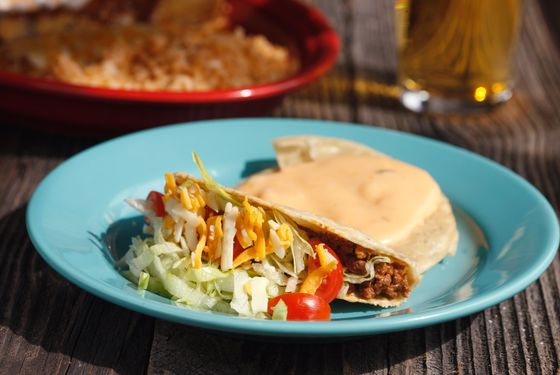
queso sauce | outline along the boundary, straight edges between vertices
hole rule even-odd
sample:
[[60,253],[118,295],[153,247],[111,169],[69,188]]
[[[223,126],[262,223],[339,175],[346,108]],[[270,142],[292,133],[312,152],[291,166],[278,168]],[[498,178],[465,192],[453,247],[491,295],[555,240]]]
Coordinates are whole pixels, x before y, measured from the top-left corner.
[[412,230],[435,211],[441,198],[441,192],[438,185],[426,171],[400,161],[381,156],[334,155],[310,162],[284,168],[277,172],[252,176],[237,187],[247,193],[275,203],[310,212],[323,216],[366,233],[386,244],[396,243],[407,237]]

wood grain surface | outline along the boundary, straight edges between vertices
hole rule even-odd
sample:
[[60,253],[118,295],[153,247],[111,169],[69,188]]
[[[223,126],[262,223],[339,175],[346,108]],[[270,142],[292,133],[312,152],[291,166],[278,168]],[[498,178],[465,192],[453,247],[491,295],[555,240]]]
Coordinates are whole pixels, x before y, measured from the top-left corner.
[[[94,144],[97,140],[69,138],[10,127],[0,119],[0,269],[0,374],[108,373],[131,374],[237,374],[292,373],[399,374],[560,374],[560,263],[557,257],[540,279],[523,292],[496,306],[465,318],[421,329],[375,336],[355,341],[326,343],[269,342],[211,332],[166,322],[128,311],[96,298],[72,285],[52,271],[33,249],[25,229],[26,202],[41,179],[64,159]],[[512,101],[488,113],[465,116],[442,116],[413,114],[402,109],[396,100],[393,4],[391,0],[314,0],[315,4],[327,14],[341,35],[344,47],[335,69],[326,77],[307,89],[287,98],[277,116],[341,120],[406,131],[445,141],[494,159],[525,177],[546,195],[558,213],[560,209],[560,11],[556,0],[526,0],[524,20],[517,57],[517,86]]]

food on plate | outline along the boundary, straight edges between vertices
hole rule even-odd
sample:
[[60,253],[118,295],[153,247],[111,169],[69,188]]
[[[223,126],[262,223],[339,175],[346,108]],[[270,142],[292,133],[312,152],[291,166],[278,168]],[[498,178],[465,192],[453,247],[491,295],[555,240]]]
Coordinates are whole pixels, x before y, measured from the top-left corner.
[[331,312],[329,304],[322,298],[316,295],[305,293],[286,293],[273,298],[269,302],[269,309],[268,311],[271,316],[278,316],[280,313],[285,314],[286,320],[330,320],[330,314]]
[[252,176],[238,186],[239,190],[271,202],[311,212],[364,232],[415,262],[422,273],[448,255],[454,255],[457,246],[458,234],[456,223],[449,202],[434,179],[424,170],[382,154],[366,146],[346,140],[315,136],[290,136],[278,139],[273,142],[279,166],[278,170],[268,170]]
[[367,303],[383,307],[396,306],[404,301],[419,281],[414,263],[361,232],[318,216],[274,204],[219,185],[211,178],[195,153],[194,158],[202,173],[202,181],[186,173],[166,173],[164,192],[151,191],[146,199],[130,199],[129,203],[146,216],[146,238],[133,238],[129,251],[117,265],[127,267],[126,275],[142,289],[148,289],[174,299],[178,302],[196,308],[261,318],[304,320],[325,320],[330,316],[329,302],[337,298],[349,301]]
[[134,0],[126,1],[92,0],[75,9],[62,9],[0,15],[0,69],[73,84],[115,89],[159,91],[203,91],[229,89],[268,83],[284,79],[296,72],[298,64],[287,48],[273,43],[262,35],[248,35],[241,26],[231,25],[228,17],[229,7],[225,1],[209,0]]

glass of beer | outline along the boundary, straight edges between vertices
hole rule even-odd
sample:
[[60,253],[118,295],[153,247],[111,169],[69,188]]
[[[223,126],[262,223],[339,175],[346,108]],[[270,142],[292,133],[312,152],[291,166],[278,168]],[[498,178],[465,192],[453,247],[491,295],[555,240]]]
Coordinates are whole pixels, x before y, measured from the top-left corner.
[[488,107],[508,100],[512,94],[512,57],[517,38],[521,17],[522,0],[396,0],[396,12],[398,63],[398,79],[401,90],[401,103],[409,109],[418,112],[426,111],[435,112],[461,112]]

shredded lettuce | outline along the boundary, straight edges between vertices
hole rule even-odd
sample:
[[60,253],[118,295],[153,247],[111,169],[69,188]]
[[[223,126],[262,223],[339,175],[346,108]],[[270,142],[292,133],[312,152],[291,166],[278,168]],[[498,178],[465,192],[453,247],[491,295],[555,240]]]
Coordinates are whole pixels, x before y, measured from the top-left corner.
[[354,284],[360,284],[367,281],[372,280],[375,276],[375,264],[383,262],[386,263],[391,263],[391,258],[384,256],[375,256],[366,262],[365,269],[366,267],[366,275],[358,275],[347,273],[345,272],[343,276],[343,280],[349,283]]
[[295,292],[297,288],[298,282],[298,278],[296,277],[290,277],[287,282],[285,291],[288,293]]
[[166,242],[168,241],[150,246],[150,251],[156,256],[157,256],[164,254],[177,253],[181,253],[184,251],[178,246],[172,242]]
[[148,273],[142,272],[141,271],[140,276],[138,282],[138,289],[141,290],[146,290],[149,284],[150,275]]
[[314,256],[314,252],[312,247],[307,240],[306,234],[297,227],[297,224],[287,218],[276,210],[273,210],[273,215],[278,223],[285,223],[289,227],[293,234],[293,242],[291,248],[292,255],[293,259],[294,273],[298,274],[305,269],[305,254],[312,256]]
[[[135,242],[131,245],[131,248],[125,257],[127,263],[129,267],[129,269],[136,277],[140,277],[140,273],[145,269],[152,263],[154,259],[154,255],[149,249],[145,241],[141,241],[138,237]],[[135,253],[138,256],[134,257]]]
[[[159,280],[153,277],[148,277],[148,284],[146,290],[156,293],[164,297],[170,298],[172,296],[165,289],[162,284]],[[135,277],[130,271],[124,270],[126,271],[122,271],[123,276],[126,278],[132,283],[136,284],[138,289],[139,282],[139,278]]]
[[219,299],[208,295],[201,291],[196,289],[189,285],[182,279],[170,273],[167,273],[163,283],[165,287],[174,297],[178,297],[177,302],[186,304],[195,308],[210,309],[216,304]]
[[155,243],[160,243],[165,242],[165,239],[163,235],[163,219],[159,217],[154,217],[156,218],[151,218],[150,223],[151,221],[151,226],[153,234],[153,238]]
[[268,296],[272,298],[285,293],[285,288],[282,286],[280,286],[274,282],[269,282],[269,283],[266,289],[267,291]]
[[288,259],[280,259],[274,254],[269,256],[269,260],[270,258],[277,266],[280,270],[288,275],[292,276],[297,278],[297,274],[294,271],[294,267],[292,259],[290,253],[290,257],[285,257]]
[[347,294],[349,289],[349,285],[347,282],[343,282],[342,286],[337,295],[337,298],[339,298],[343,299]]
[[272,316],[272,320],[287,320],[288,310],[288,308],[284,301],[280,299],[276,306],[272,307],[273,312]]
[[230,306],[240,315],[245,316],[251,316],[251,307],[249,303],[249,297],[245,287],[245,284],[251,279],[246,271],[237,269],[233,271],[234,278],[233,283],[234,283],[233,296]]
[[211,191],[209,191],[206,195],[206,202],[208,206],[209,207],[216,212],[220,211],[222,207],[221,208],[215,193]]
[[159,257],[155,257],[153,261],[148,268],[148,271],[151,275],[156,277],[163,282],[164,279],[166,274],[166,270],[160,258]]
[[233,314],[258,318],[267,318],[268,299],[283,293],[285,289],[273,280],[285,283],[286,276],[275,268],[265,259],[260,271],[271,276],[265,276],[251,269],[251,274],[245,270],[239,269],[223,273],[216,265],[210,263],[196,270],[190,266],[190,257],[185,255],[181,248],[175,244],[170,242],[154,243],[152,238],[144,239],[135,236],[127,253],[120,262],[128,266],[128,270],[123,270],[123,274],[132,282],[136,284],[139,291],[143,292],[148,290],[173,299],[178,306],[186,306],[200,310],[210,310],[222,313]]
[[[280,258],[284,258],[286,253],[285,249],[282,245],[279,237],[275,230],[271,228],[269,231],[269,236],[275,254]],[[272,223],[272,220],[268,221]]]
[[219,300],[212,308],[212,311],[227,314],[236,314],[236,311],[231,308],[229,303],[223,300]]
[[187,280],[198,283],[213,281],[217,279],[221,279],[227,277],[226,273],[222,272],[215,267],[211,266],[205,266],[198,269],[190,268],[187,270],[186,275]]
[[207,171],[197,153],[193,151],[192,155],[195,163],[199,169],[207,189],[212,192],[218,197],[219,197],[225,202],[229,202],[233,203],[238,206],[242,205],[237,200],[223,189],[210,175]]
[[[165,202],[166,217],[156,217],[150,202],[146,200],[129,200],[129,204],[148,217],[143,233],[151,235],[145,239],[138,237],[133,238],[128,252],[116,264],[123,273],[137,288],[142,294],[147,290],[169,298],[179,306],[188,306],[194,309],[268,319],[268,300],[291,290],[295,292],[300,278],[305,276],[305,255],[313,256],[314,252],[307,240],[307,234],[300,230],[295,222],[278,212],[258,208],[261,213],[268,216],[261,229],[263,233],[269,234],[272,251],[263,259],[257,262],[246,263],[232,270],[234,240],[237,229],[236,225],[241,203],[214,180],[206,170],[197,154],[193,152],[193,158],[200,170],[205,184],[202,198],[210,208],[223,214],[222,229],[223,233],[216,250],[220,265],[209,261],[194,269],[191,253],[198,244],[200,216],[184,207],[180,199],[171,195]],[[275,232],[285,223],[292,232],[293,242],[289,249],[280,238],[285,235]],[[275,318],[281,320],[287,318],[287,308],[282,301],[276,309]],[[181,187],[193,185],[194,181],[186,181]]]
[[190,262],[190,257],[184,257],[182,258],[181,258],[175,262],[173,264],[171,267],[173,269],[185,269]]
[[222,292],[226,292],[232,294],[234,291],[234,274],[233,272],[229,272],[225,278],[217,279],[214,283],[217,288]]
[[250,279],[251,297],[251,307],[253,314],[261,312],[266,312],[268,308],[268,300],[267,287],[269,284],[269,280],[264,277],[254,277]]
[[253,263],[252,266],[253,270],[258,274],[265,277],[270,280],[279,285],[284,286],[287,284],[287,278],[284,272],[273,266],[272,266],[266,257],[261,263]]

